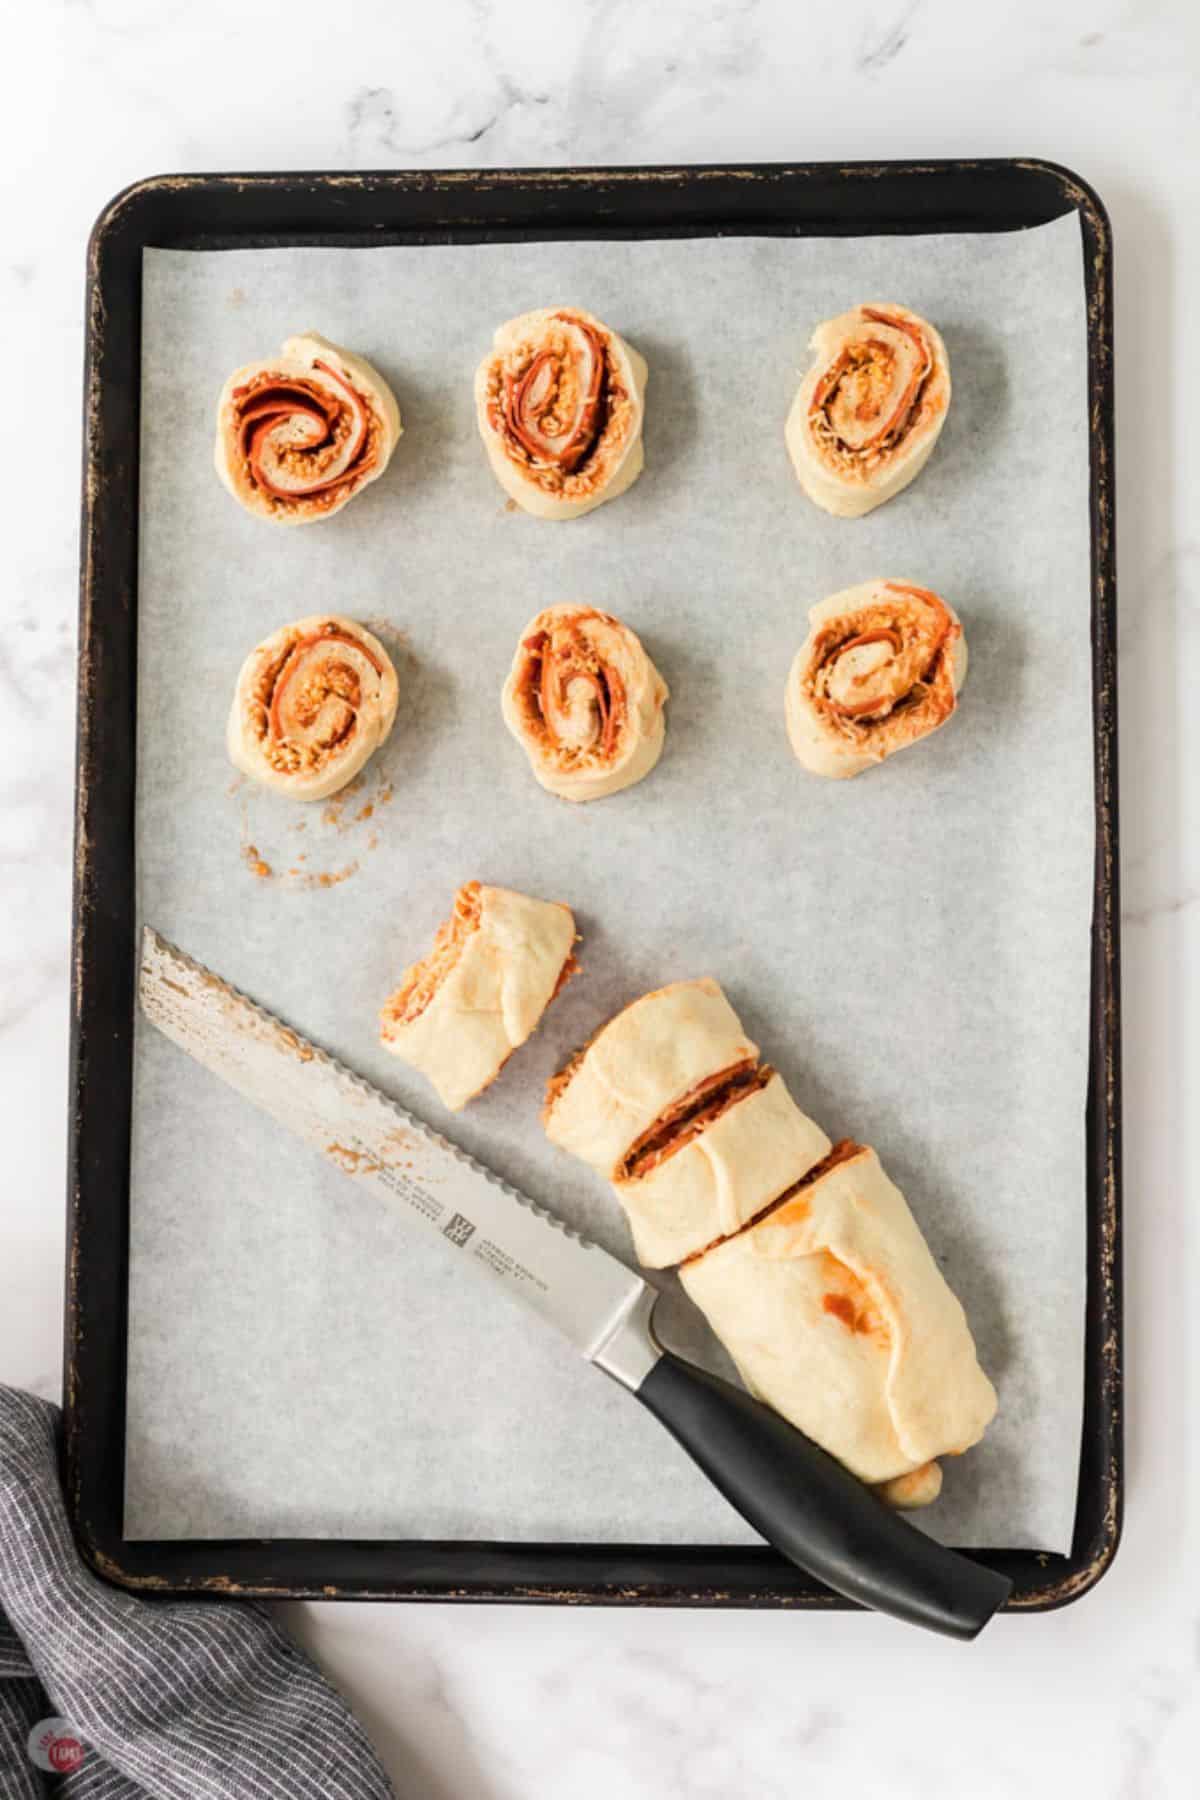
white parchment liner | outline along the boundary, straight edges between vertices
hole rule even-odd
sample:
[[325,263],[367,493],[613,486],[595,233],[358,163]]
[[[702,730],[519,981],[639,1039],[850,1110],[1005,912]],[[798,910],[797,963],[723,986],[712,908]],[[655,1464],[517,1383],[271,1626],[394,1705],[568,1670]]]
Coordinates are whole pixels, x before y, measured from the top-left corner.
[[[1093,838],[1084,290],[1075,217],[1026,233],[915,238],[707,240],[145,254],[137,848],[140,916],[622,1256],[631,1252],[618,1207],[603,1184],[548,1146],[536,1118],[544,1079],[608,1015],[651,985],[711,972],[804,1107],[828,1130],[876,1145],[965,1305],[1002,1408],[983,1446],[951,1466],[928,1528],[958,1544],[1069,1547],[1077,1478],[1084,1306],[1084,1131]],[[520,1310],[463,1271],[450,1244],[417,1233],[148,1031],[138,1031],[133,1159],[126,1525],[130,1536],[346,1535],[732,1543],[751,1536],[648,1416]],[[626,497],[580,521],[548,525],[507,509],[476,436],[470,378],[498,320],[556,300],[592,308],[648,357],[647,472]],[[455,1119],[376,1043],[376,1011],[404,964],[425,949],[457,883],[473,876],[572,904],[584,934],[582,971],[487,1096]],[[962,614],[972,662],[959,713],[938,736],[848,785],[808,777],[791,758],[783,726],[783,681],[813,599],[879,574],[934,587]],[[330,523],[276,531],[234,506],[210,468],[213,405],[227,371],[310,327],[368,356],[395,386],[406,429],[388,473]],[[913,488],[862,521],[829,519],[798,492],[782,431],[813,323],[858,301],[901,301],[936,321],[949,345],[955,396],[940,446]],[[325,815],[231,783],[222,726],[242,656],[280,622],[327,606],[367,620],[393,647],[402,686],[398,725],[360,790]],[[499,691],[521,627],[542,606],[565,598],[614,610],[639,632],[672,689],[664,761],[640,787],[578,810],[541,791],[500,721]],[[703,1345],[704,1330],[675,1290],[670,1330],[686,1349]]]

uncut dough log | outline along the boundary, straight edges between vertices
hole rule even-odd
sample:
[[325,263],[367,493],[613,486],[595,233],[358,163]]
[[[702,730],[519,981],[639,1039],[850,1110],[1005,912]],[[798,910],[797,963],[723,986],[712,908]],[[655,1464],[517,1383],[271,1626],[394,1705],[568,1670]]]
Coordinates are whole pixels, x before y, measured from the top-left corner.
[[887,1178],[873,1149],[845,1141],[787,1197],[756,1222],[681,1267],[681,1281],[731,1355],[748,1387],[867,1482],[879,1484],[912,1475],[939,1456],[961,1453],[979,1440],[996,1410],[996,1393],[979,1365],[963,1309],[946,1283],[900,1191]]

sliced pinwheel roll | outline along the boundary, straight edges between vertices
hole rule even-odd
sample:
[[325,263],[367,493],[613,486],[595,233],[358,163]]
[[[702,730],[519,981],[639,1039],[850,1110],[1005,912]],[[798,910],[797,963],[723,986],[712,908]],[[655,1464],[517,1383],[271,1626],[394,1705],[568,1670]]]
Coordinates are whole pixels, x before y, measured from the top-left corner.
[[241,667],[227,726],[227,750],[236,767],[254,780],[302,801],[325,799],[346,785],[386,739],[394,722],[399,695],[395,670],[380,641],[360,625],[342,616],[317,614],[282,627],[254,648]]
[[577,968],[572,948],[577,938],[574,918],[568,907],[473,881],[458,889],[450,918],[439,927],[431,953],[408,968],[380,1013],[382,1046],[426,1076],[446,1106],[457,1111],[494,1080],[513,1051],[531,1036],[547,1007]]
[[996,1410],[996,1393],[979,1364],[963,1309],[942,1276],[902,1195],[885,1175],[873,1150],[846,1140],[754,1223],[682,1266],[681,1281],[731,1355],[749,1389],[833,1454],[864,1481],[880,1485],[893,1505],[916,1506],[936,1497],[941,1476],[927,1466],[938,1456],[961,1453],[979,1440]]
[[719,985],[706,979],[676,982],[627,1006],[550,1082],[543,1118],[548,1137],[611,1180],[630,1226],[637,1257],[649,1269],[665,1269],[741,1228],[829,1153],[829,1138],[796,1106],[781,1077],[762,1063]]
[[967,667],[966,641],[955,611],[935,593],[902,581],[874,580],[831,596],[809,609],[810,633],[791,665],[785,692],[785,717],[790,742],[799,761],[813,773],[837,779],[855,776],[939,728],[954,712]]
[[616,1178],[632,1151],[670,1110],[698,1105],[723,1085],[755,1069],[759,1050],[747,1037],[732,1007],[715,981],[707,977],[675,983],[645,995],[618,1014],[549,1082],[542,1120],[550,1140],[587,1163],[608,1179]]
[[642,430],[647,369],[642,357],[596,317],[578,307],[536,309],[497,328],[492,349],[477,369],[475,388],[478,423],[491,466],[502,487],[527,512],[548,520],[577,517],[624,492],[640,474],[644,461]]
[[800,386],[786,424],[785,439],[801,487],[815,503],[834,515],[860,517],[894,496],[914,480],[929,457],[943,426],[952,393],[946,347],[933,325],[899,305],[861,305],[817,327],[810,342],[815,361]]
[[781,1077],[767,1065],[757,1065],[736,1073],[699,1096],[671,1106],[629,1151],[614,1177],[614,1187],[630,1224],[638,1260],[649,1268],[669,1267],[738,1231],[827,1154],[831,1143],[819,1126],[801,1112]]
[[248,511],[279,524],[302,524],[329,517],[385,470],[402,430],[398,405],[386,382],[368,362],[313,332],[288,339],[277,357],[240,368],[227,379],[218,401],[215,463],[218,475],[229,491]]
[[536,780],[551,792],[572,801],[585,801],[613,794],[640,781],[658,763],[665,737],[664,707],[669,690],[634,632],[613,616],[585,606],[563,604],[544,609],[524,629],[502,696],[502,712],[508,729],[526,751]]
[[734,1231],[778,1197],[829,1151],[829,1139],[799,1111],[778,1074],[758,1062],[758,1053],[716,982],[708,978],[677,983],[642,997],[618,1015],[550,1082],[543,1118],[548,1137],[611,1180],[629,1220],[640,1262],[652,1268],[675,1263]]

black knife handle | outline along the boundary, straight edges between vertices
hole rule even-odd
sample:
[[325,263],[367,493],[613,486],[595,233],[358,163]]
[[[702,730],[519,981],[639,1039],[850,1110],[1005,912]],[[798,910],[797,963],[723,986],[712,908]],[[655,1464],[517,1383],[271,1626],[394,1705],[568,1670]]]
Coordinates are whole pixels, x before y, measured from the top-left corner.
[[791,1561],[856,1603],[958,1639],[972,1640],[1007,1598],[1013,1585],[1007,1578],[935,1543],[885,1504],[843,1466],[774,1411],[741,1390],[665,1350],[635,1392],[741,1515]]

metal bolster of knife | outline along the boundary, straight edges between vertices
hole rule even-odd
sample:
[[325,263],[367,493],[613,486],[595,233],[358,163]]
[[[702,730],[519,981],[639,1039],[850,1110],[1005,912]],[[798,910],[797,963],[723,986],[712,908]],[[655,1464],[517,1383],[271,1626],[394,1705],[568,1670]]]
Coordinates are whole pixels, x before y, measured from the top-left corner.
[[652,1315],[659,1296],[658,1291],[647,1284],[631,1296],[603,1336],[589,1352],[591,1362],[635,1394],[664,1352],[653,1332]]

